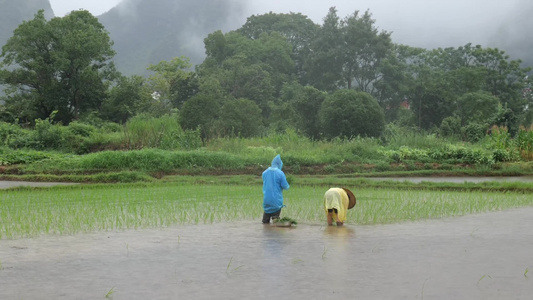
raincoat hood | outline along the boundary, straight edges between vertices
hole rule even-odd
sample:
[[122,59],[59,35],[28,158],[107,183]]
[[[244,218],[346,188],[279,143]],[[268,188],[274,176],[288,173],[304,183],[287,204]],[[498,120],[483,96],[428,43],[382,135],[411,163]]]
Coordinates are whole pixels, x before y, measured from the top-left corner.
[[273,168],[277,168],[281,170],[283,165],[283,163],[279,154],[277,155],[276,155],[272,161],[271,167]]

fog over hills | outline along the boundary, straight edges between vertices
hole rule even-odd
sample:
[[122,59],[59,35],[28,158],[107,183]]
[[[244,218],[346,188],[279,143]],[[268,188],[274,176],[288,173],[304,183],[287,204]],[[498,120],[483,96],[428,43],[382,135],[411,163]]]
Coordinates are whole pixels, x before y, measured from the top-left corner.
[[533,66],[533,55],[529,51],[532,39],[528,38],[531,34],[526,30],[532,22],[530,16],[533,11],[533,3],[528,0],[510,0],[503,2],[499,0],[457,0],[437,1],[415,0],[360,0],[356,2],[349,0],[324,1],[278,0],[263,1],[255,0],[200,0],[196,1],[178,0],[123,0],[119,5],[99,18],[109,31],[116,44],[118,66],[125,70],[132,70],[136,73],[144,72],[144,66],[139,66],[141,62],[154,63],[182,55],[188,56],[194,64],[200,63],[204,57],[203,39],[211,32],[220,29],[224,32],[239,28],[252,14],[301,12],[320,25],[330,6],[336,6],[339,17],[343,18],[357,10],[362,12],[368,9],[372,14],[380,30],[392,32],[393,42],[430,49],[441,47],[458,47],[467,43],[480,44],[484,47],[494,47],[503,50],[514,59],[523,59],[524,65]]
[[[115,7],[97,17],[110,33],[117,55],[115,59],[119,70],[128,75],[135,74],[146,74],[146,67],[150,64],[184,55],[190,58],[193,64],[200,64],[205,56],[203,40],[208,34],[220,29],[225,32],[239,28],[251,14],[302,12],[319,25],[331,6],[336,6],[339,17],[343,18],[357,10],[362,12],[368,9],[372,14],[380,30],[392,32],[392,38],[394,42],[422,48],[457,47],[469,43],[480,44],[484,47],[495,47],[505,51],[513,59],[521,58],[526,66],[533,66],[533,54],[530,50],[533,45],[532,33],[529,29],[533,22],[533,2],[529,0],[448,0],[444,1],[410,0],[334,0],[309,1],[297,0],[194,0],[123,0]],[[0,42],[2,46],[12,34],[14,29],[24,20],[31,19],[38,9],[45,9],[47,18],[51,18],[53,14],[49,0],[0,0]]]
[[205,56],[203,40],[209,34],[219,29],[225,31],[238,28],[242,23],[234,21],[243,14],[239,2],[230,0],[160,0],[156,3],[148,0],[130,0],[123,2],[98,18],[108,30],[115,43],[115,48],[117,52],[116,61],[118,68],[127,73],[142,74],[150,63],[155,64],[162,60],[169,60],[173,57],[183,55],[189,57],[193,64],[201,63]]
[[4,45],[7,40],[13,35],[13,31],[17,28],[19,24],[26,20],[32,19],[39,9],[45,9],[45,17],[50,18],[54,15],[49,0],[0,0],[0,45]]

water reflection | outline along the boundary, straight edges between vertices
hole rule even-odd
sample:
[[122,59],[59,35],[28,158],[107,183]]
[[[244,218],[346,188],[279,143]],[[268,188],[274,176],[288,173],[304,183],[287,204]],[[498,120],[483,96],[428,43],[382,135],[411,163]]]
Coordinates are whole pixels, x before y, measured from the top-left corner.
[[211,299],[335,299],[529,299],[533,291],[533,286],[525,271],[533,269],[531,248],[533,237],[533,207],[457,218],[375,226],[342,226],[300,225],[288,228],[282,228],[249,222],[191,226],[179,226],[165,229],[99,233],[0,241],[0,299],[101,299],[114,286],[113,299],[183,299],[188,298]]

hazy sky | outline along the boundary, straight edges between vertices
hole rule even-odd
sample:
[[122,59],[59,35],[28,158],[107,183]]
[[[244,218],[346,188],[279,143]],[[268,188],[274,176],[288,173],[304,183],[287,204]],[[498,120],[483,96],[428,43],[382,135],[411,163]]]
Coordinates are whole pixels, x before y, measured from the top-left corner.
[[[246,0],[233,0],[245,4],[244,10],[249,14],[243,16],[239,24],[243,24],[248,16],[254,14],[262,14],[271,11],[278,13],[299,12],[307,16],[320,25],[330,7],[335,6],[338,10],[339,17],[343,18],[357,10],[363,12],[368,9],[373,16],[379,29],[392,32],[393,42],[428,48],[443,47],[456,47],[470,42],[486,46],[502,27],[504,21],[512,18],[511,14],[519,9],[519,3],[523,4],[530,0],[400,0]],[[83,8],[89,10],[93,15],[97,16],[109,10],[122,0],[50,0],[53,9],[56,16],[62,16],[71,11]],[[151,0],[156,6],[158,0]]]
[[106,12],[122,1],[120,0],[50,0],[51,5],[55,15],[58,16],[63,16],[73,10],[77,10],[81,8],[90,11],[93,15],[97,16],[102,14]]

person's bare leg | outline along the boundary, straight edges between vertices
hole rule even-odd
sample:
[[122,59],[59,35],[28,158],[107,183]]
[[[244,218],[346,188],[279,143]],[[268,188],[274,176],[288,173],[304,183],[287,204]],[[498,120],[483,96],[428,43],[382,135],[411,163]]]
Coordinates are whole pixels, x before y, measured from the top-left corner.
[[339,215],[335,215],[336,223],[337,226],[342,226],[343,224],[343,222],[341,222],[338,216]]
[[327,213],[327,221],[328,225],[329,225],[331,226],[333,221],[332,214],[333,213]]

